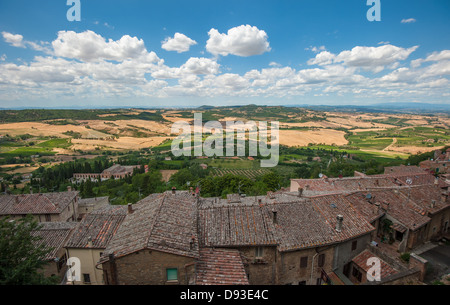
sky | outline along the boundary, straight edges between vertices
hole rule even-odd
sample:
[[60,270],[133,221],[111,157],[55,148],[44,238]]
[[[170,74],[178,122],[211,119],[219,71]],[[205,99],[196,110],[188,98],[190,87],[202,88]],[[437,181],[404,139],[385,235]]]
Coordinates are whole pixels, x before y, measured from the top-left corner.
[[[142,0],[115,1],[105,0],[80,0],[79,20],[70,20],[77,5],[71,1],[62,0],[31,1],[27,0],[0,0],[0,108],[28,107],[33,108],[164,107],[192,107],[204,105],[220,106],[253,104],[264,105],[364,105],[380,103],[423,103],[450,104],[450,0],[379,0],[380,7],[373,1],[361,0],[226,0],[166,0],[162,1]],[[380,17],[380,21],[369,21],[369,15]]]

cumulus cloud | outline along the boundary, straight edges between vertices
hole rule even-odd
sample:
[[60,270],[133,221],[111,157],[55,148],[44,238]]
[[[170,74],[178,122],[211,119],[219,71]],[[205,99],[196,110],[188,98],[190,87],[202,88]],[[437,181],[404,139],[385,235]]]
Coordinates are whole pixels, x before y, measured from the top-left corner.
[[25,48],[25,45],[23,40],[23,36],[18,34],[13,34],[6,32],[2,32],[2,35],[5,41],[11,45],[15,47],[18,47]]
[[[283,67],[276,62],[270,62],[268,68],[252,69],[237,75],[230,66],[222,68],[215,58],[192,57],[179,66],[169,66],[153,52],[147,50],[143,40],[125,35],[119,40],[108,40],[93,32],[87,31],[82,33],[60,32],[54,43],[42,42],[30,43],[20,36],[3,34],[8,43],[35,49],[53,47],[49,56],[36,56],[29,62],[9,63],[5,55],[0,57],[0,100],[31,100],[35,97],[58,100],[72,97],[78,100],[114,97],[130,99],[137,97],[165,98],[170,97],[264,97],[289,98],[308,94],[312,96],[339,96],[346,94],[362,98],[409,97],[420,98],[420,96],[441,98],[448,93],[450,70],[450,50],[434,52],[421,59],[412,60],[408,68],[401,62],[407,60],[417,47],[401,48],[389,44],[375,47],[357,47],[334,54],[321,47],[311,47],[310,50],[317,53],[307,62],[311,67],[298,70],[292,67]],[[259,49],[248,41],[256,41],[252,28],[244,28],[240,31],[247,32],[247,40],[242,37],[236,38],[231,30],[215,45],[222,48],[223,54],[233,54],[241,56],[263,52],[271,47],[261,44]],[[387,72],[374,76],[364,76],[360,74],[363,70],[380,71],[386,68]],[[248,48],[237,48],[237,42],[242,44]],[[426,62],[430,63],[421,67]]]
[[175,33],[174,37],[172,38],[168,38],[162,42],[162,47],[164,50],[171,51],[175,51],[179,53],[181,53],[189,51],[190,47],[197,44],[197,42],[191,39],[185,35],[180,33]]
[[268,40],[268,36],[265,31],[261,30],[254,26],[246,25],[242,25],[228,30],[228,34],[220,33],[214,28],[209,31],[209,39],[206,46],[207,51],[216,56],[220,55],[224,56],[231,55],[229,54],[243,57],[247,57],[256,55],[260,55],[271,50]]
[[406,60],[419,46],[415,46],[410,48],[403,48],[391,45],[385,45],[377,47],[370,47],[358,46],[350,50],[343,51],[337,55],[331,53],[327,51],[324,51],[316,55],[316,57],[308,61],[308,65],[319,65],[344,64],[350,67],[357,67],[376,72],[381,72],[387,65],[394,69],[399,61]]
[[408,18],[410,19],[402,19],[401,23],[405,24],[406,23],[415,23],[417,20],[413,18]]
[[145,47],[143,40],[127,35],[123,36],[120,40],[114,41],[110,39],[108,41],[100,35],[89,30],[81,33],[77,33],[72,31],[59,31],[57,39],[52,42],[55,56],[76,59],[86,62],[90,62],[102,60],[112,60],[121,62],[127,59],[147,57],[150,61],[157,61],[158,59],[155,53],[148,53]]

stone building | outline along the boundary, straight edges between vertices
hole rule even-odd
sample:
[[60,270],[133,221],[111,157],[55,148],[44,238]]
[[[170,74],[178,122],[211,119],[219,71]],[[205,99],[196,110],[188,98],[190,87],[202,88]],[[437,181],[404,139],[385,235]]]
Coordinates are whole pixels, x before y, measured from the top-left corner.
[[78,223],[71,237],[65,244],[66,253],[68,258],[75,258],[79,259],[81,268],[79,276],[79,281],[74,281],[73,285],[100,285],[104,284],[103,271],[97,264],[102,254],[116,233],[127,214],[127,207],[121,206],[111,206],[107,205],[86,215],[80,223]]
[[48,223],[40,223],[41,227],[32,234],[41,238],[38,244],[44,244],[46,248],[50,249],[50,251],[44,259],[47,263],[44,267],[42,271],[45,277],[56,276],[60,279],[63,279],[67,269],[67,256],[64,247],[65,242],[69,239],[77,224],[76,222],[52,222]]
[[78,203],[79,201],[78,192],[74,191],[67,191],[69,192],[53,193],[48,193],[13,195],[0,195],[0,217],[9,217],[13,219],[23,218],[28,215],[32,215],[36,221],[40,223],[45,222],[72,222],[77,220],[78,216]]
[[185,285],[195,283],[195,262],[200,258],[197,233],[196,214],[196,206],[198,198],[193,196],[190,192],[179,192],[174,191],[161,194],[154,194],[129,207],[130,211],[123,223],[105,250],[100,261],[104,274],[106,283],[114,285],[162,285],[181,284]]

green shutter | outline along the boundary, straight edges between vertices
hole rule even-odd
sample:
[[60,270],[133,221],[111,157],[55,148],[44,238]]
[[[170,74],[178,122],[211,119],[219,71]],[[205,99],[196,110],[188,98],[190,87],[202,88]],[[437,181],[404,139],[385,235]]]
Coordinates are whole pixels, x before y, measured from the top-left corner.
[[178,270],[176,269],[167,269],[167,281],[174,281],[178,280]]

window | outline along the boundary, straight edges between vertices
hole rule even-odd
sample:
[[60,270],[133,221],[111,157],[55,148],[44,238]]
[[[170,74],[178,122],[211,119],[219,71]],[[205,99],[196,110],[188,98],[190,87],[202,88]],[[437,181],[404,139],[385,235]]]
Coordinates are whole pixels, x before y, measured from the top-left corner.
[[50,214],[46,214],[45,217],[45,221],[47,222],[51,222],[51,215]]
[[353,267],[353,271],[352,274],[360,283],[362,279],[362,274],[357,268]]
[[67,257],[65,253],[57,262],[57,268],[58,272],[65,266],[66,266],[67,261]]
[[300,261],[300,268],[306,268],[308,263],[308,257],[302,257]]
[[300,284],[298,285],[306,285],[306,281],[302,281],[298,283]]
[[356,250],[357,248],[357,241],[353,241],[352,244],[352,251]]
[[90,278],[90,274],[83,274],[83,282],[86,284],[90,284],[91,282]]
[[325,254],[321,254],[320,256],[319,254],[318,263],[318,267],[323,267],[325,264]]
[[176,268],[172,268],[170,269],[166,269],[167,277],[167,281],[178,281],[178,270]]
[[258,247],[256,248],[255,249],[255,257],[258,258],[262,258],[263,256],[263,247]]

